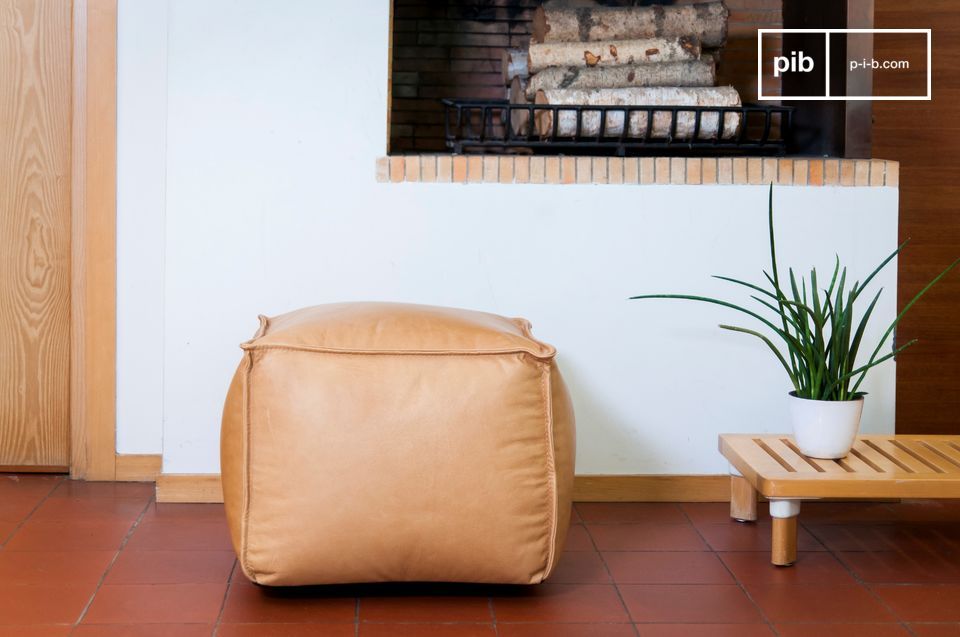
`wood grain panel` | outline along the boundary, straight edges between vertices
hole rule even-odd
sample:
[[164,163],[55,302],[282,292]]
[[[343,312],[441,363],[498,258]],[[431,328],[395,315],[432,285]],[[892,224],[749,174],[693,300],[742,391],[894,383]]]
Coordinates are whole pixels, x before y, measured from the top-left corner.
[[2,246],[0,253],[0,466],[29,465],[65,470],[69,460],[70,273],[71,71],[71,4],[60,0],[0,0],[0,239]]
[[[912,238],[912,242],[899,259],[899,302],[900,308],[934,275],[960,254],[960,214],[956,214],[960,193],[956,177],[960,162],[960,131],[955,121],[960,91],[960,38],[960,15],[953,0],[875,0],[875,27],[880,28],[933,28],[933,99],[929,102],[874,102],[873,156],[901,161],[900,194],[900,239]],[[898,327],[897,342],[918,338],[920,342],[898,358],[897,409],[897,432],[919,434],[960,434],[960,365],[949,363],[960,360],[960,273],[955,272],[912,309]],[[876,59],[901,59],[907,55],[894,46],[877,46]],[[875,74],[875,84],[896,82],[889,74]]]
[[115,433],[116,413],[116,82],[117,0],[74,0],[74,68],[73,121],[72,276],[71,427],[72,439],[70,468],[72,477],[90,480],[114,480],[116,473]]

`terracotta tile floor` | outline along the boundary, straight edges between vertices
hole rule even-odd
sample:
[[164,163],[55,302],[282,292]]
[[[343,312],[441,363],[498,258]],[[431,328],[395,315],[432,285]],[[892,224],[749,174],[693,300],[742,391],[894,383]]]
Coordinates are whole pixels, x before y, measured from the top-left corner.
[[960,502],[805,504],[801,519],[801,555],[796,567],[781,570],[768,564],[770,519],[749,526],[729,521],[725,504],[578,504],[563,559],[550,583],[535,587],[444,585],[373,585],[270,590],[250,585],[236,568],[221,505],[156,505],[152,485],[74,483],[60,477],[0,474],[0,637],[169,637],[428,636],[577,637],[870,636],[960,637]]

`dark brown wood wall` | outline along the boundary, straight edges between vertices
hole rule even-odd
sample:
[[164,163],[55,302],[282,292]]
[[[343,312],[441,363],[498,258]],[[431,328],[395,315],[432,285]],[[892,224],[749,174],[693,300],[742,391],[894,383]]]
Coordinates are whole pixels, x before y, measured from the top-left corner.
[[[873,156],[900,161],[900,237],[912,239],[899,261],[899,304],[901,308],[929,280],[960,254],[960,121],[956,118],[960,108],[960,9],[954,0],[875,0],[875,28],[933,28],[933,100],[929,102],[894,101],[874,103]],[[921,341],[898,358],[897,405],[897,432],[960,434],[960,272],[955,271],[911,310],[898,329],[897,341],[901,343],[916,337]],[[898,59],[908,53],[891,40],[886,46],[877,38],[874,59]],[[874,79],[877,92],[896,87],[898,80],[894,73],[876,73]]]

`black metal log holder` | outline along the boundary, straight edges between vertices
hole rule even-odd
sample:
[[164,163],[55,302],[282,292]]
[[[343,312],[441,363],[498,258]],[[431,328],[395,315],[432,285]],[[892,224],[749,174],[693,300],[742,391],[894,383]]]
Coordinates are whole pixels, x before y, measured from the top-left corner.
[[[739,154],[785,155],[792,125],[793,107],[750,104],[734,107],[696,106],[620,106],[513,104],[505,100],[465,100],[443,99],[446,146],[454,153],[473,152],[528,152],[540,154],[632,155],[663,154],[735,155]],[[559,135],[561,113],[573,113],[576,119],[574,135]],[[583,118],[586,113],[598,113],[599,126],[596,134],[583,134]],[[693,129],[689,135],[677,135],[679,116],[685,113],[693,114]],[[646,113],[646,125],[639,135],[631,134],[630,118],[633,113]],[[708,136],[702,134],[701,123],[707,113],[718,119],[717,134]],[[654,135],[654,116],[663,119],[661,113],[670,115],[668,135]],[[620,114],[622,124],[618,133],[608,134],[606,128],[610,114]],[[728,117],[740,117],[739,129],[731,136],[723,135]],[[552,123],[551,130],[541,135],[535,122],[548,114]],[[526,120],[519,132],[510,125],[516,115],[524,115]]]

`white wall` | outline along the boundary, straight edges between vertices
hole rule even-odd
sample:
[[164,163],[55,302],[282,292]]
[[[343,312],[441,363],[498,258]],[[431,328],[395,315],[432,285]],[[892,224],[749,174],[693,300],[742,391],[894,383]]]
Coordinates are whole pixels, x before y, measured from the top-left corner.
[[[120,239],[135,243],[122,252],[120,268],[141,268],[152,282],[140,292],[146,304],[162,308],[162,339],[147,325],[121,325],[120,357],[129,378],[120,388],[122,440],[133,449],[149,446],[157,430],[146,431],[129,404],[137,398],[131,387],[162,389],[164,471],[174,473],[218,471],[218,428],[223,396],[240,352],[236,345],[254,333],[257,313],[276,314],[305,305],[346,300],[393,300],[465,307],[530,318],[539,337],[557,346],[578,412],[578,473],[719,473],[726,469],[715,449],[717,432],[784,430],[788,380],[760,342],[715,327],[741,318],[719,308],[666,301],[626,301],[632,293],[664,291],[746,296],[708,276],[717,273],[757,280],[766,264],[766,189],[758,186],[587,186],[376,184],[373,160],[385,152],[388,1],[331,4],[303,1],[266,4],[252,0],[170,0],[169,20],[124,20],[120,28],[166,29],[166,149],[133,145],[120,129],[129,172],[157,180],[156,153],[165,153],[166,181],[153,212],[165,211],[164,231]],[[861,278],[896,245],[897,191],[889,188],[783,188],[776,191],[782,264],[830,269],[835,251]],[[869,431],[893,431],[894,369],[890,364],[872,376],[864,422]],[[121,63],[121,118],[151,118],[128,99],[156,81],[151,63],[140,74]],[[894,315],[896,273],[892,267],[878,281],[887,290],[877,312],[873,339]],[[152,36],[121,38],[120,60],[139,60]],[[163,286],[154,285],[155,263],[134,258],[161,248]],[[153,359],[138,356],[163,342],[162,386]],[[137,0],[121,0],[125,13],[156,10]],[[120,214],[128,223],[140,212],[121,200]],[[124,309],[121,324],[139,320]]]

